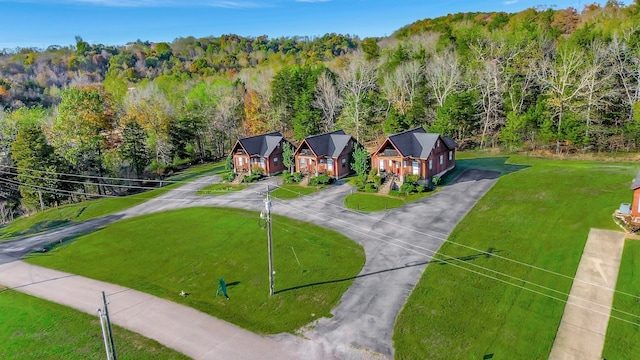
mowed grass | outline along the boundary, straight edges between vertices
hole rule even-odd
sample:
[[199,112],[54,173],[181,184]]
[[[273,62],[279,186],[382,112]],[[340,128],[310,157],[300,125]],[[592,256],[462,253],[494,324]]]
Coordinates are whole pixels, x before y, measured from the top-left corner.
[[[177,211],[158,213],[118,222],[69,243],[46,254],[34,254],[27,262],[122,285],[187,305],[255,332],[266,333],[292,332],[319,317],[330,316],[330,311],[338,302],[364,264],[364,252],[361,246],[336,232],[310,224],[273,215],[273,251],[276,295],[269,297],[267,232],[258,226],[259,213],[227,208],[190,208]],[[231,300],[227,301],[223,296],[215,297],[219,276],[226,281]],[[190,294],[186,298],[179,295],[182,290]]]
[[637,358],[640,353],[640,314],[639,308],[640,284],[640,241],[627,239],[625,244],[620,266],[613,304],[613,308],[609,322],[602,357],[606,359],[630,359]]
[[365,212],[370,212],[381,211],[396,208],[403,206],[406,202],[404,198],[390,196],[374,193],[366,193],[356,192],[346,196],[344,202],[345,207],[355,210]]
[[[637,164],[561,161],[512,156],[507,163],[522,169],[503,176],[458,225],[426,270],[401,312],[395,326],[393,338],[396,359],[483,359],[546,359],[550,352],[570,289],[590,228],[618,229],[610,216],[620,203],[630,201],[632,193],[629,187],[639,168]],[[569,279],[506,259],[513,260],[566,275]]]
[[224,171],[224,165],[221,161],[216,163],[194,166],[167,179],[175,183],[166,186],[132,195],[119,197],[107,197],[61,206],[57,208],[52,208],[27,216],[16,219],[7,226],[0,228],[0,242],[10,240],[17,237],[29,235],[49,230],[55,228],[92,219],[121,211],[161,195],[172,189],[180,186],[185,182],[206,175],[218,174]]
[[237,184],[221,183],[213,184],[205,187],[201,189],[196,192],[197,195],[222,195],[227,194],[231,192],[239,191],[244,189],[248,186],[245,184]]
[[[67,307],[14,291],[4,291],[0,291],[0,359],[65,359],[69,360],[104,359],[105,353],[100,324],[97,317],[82,313]],[[122,359],[187,359],[189,358],[142,336],[113,325],[114,340],[118,357]]]
[[287,184],[285,185],[280,185],[271,193],[273,197],[283,200],[294,199],[303,196],[312,194],[327,187],[325,186],[321,186],[317,187],[313,186],[304,186]]

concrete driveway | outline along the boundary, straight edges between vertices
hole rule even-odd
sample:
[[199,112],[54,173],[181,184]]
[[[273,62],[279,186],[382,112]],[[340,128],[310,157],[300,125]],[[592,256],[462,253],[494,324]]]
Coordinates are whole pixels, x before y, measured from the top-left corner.
[[[282,348],[292,354],[304,354],[307,359],[347,359],[388,358],[393,357],[392,334],[395,319],[434,253],[446,239],[455,226],[496,181],[498,173],[468,169],[453,183],[433,195],[401,208],[378,213],[360,213],[343,207],[343,198],[353,190],[348,184],[339,184],[321,192],[293,200],[274,200],[272,212],[338,230],[363,246],[366,254],[366,262],[361,272],[332,313],[334,317],[320,319],[302,332],[304,338],[286,334],[277,335],[273,337]],[[262,197],[255,192],[264,189],[270,180],[241,191],[222,196],[210,197],[193,195],[196,189],[219,180],[215,177],[208,177],[174,190],[147,202],[113,215],[42,235],[37,239],[0,244],[0,261],[18,257],[35,247],[79,233],[91,231],[91,226],[103,226],[116,220],[154,212],[194,206],[229,206],[260,211],[263,207]]]

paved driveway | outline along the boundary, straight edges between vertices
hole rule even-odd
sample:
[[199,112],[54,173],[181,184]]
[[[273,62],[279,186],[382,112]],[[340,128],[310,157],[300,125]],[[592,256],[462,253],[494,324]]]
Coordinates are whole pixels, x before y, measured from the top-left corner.
[[[392,332],[396,317],[433,254],[446,239],[455,226],[496,181],[498,173],[468,169],[455,182],[429,197],[395,210],[367,214],[345,209],[342,199],[353,190],[346,184],[336,185],[327,190],[294,200],[273,200],[273,212],[337,230],[362,245],[366,254],[366,262],[361,272],[333,312],[333,318],[321,319],[302,333],[311,342],[289,334],[274,335],[279,345],[295,354],[303,354],[310,359],[357,359],[393,356]],[[194,195],[195,189],[220,180],[211,176],[184,186],[145,203],[102,219],[96,219],[94,226],[103,226],[116,220],[153,212],[193,206],[229,206],[259,211],[263,206],[262,198],[255,192],[263,189],[268,182],[223,196],[207,197]],[[66,237],[75,232],[88,232],[90,225],[81,224],[47,234],[23,247],[21,241],[0,245],[0,252],[6,258],[20,256],[31,247]]]

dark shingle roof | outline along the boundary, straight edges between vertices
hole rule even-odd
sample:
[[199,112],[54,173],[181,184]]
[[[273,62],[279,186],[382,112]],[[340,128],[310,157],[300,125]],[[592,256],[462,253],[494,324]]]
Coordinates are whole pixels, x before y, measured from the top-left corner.
[[307,137],[305,140],[313,152],[319,157],[325,156],[333,158],[337,158],[344,150],[347,146],[349,141],[352,137],[348,135],[342,130],[338,130],[333,132]]
[[632,189],[636,190],[634,189],[640,188],[640,173],[639,173],[634,180],[631,186],[631,190]]
[[[422,128],[422,126],[396,134],[390,135],[387,137],[404,157],[410,157],[424,159],[428,158],[431,151],[435,146],[440,135],[435,133],[428,133]],[[444,136],[443,139],[444,144],[450,149],[457,147],[457,144],[451,138]]]
[[242,146],[247,152],[248,155],[253,156],[260,156],[267,157],[271,155],[271,154],[283,138],[280,132],[271,132],[273,133],[264,134],[251,137],[243,138],[238,140]]

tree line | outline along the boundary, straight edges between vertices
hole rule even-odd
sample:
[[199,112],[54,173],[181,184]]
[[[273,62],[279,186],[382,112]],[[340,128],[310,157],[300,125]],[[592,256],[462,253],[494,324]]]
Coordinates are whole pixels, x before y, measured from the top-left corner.
[[[287,39],[247,38],[231,35],[214,38],[180,38],[170,44],[137,42],[122,48],[88,44],[78,37],[74,47],[38,51],[19,49],[0,56],[0,99],[6,109],[0,115],[1,145],[7,170],[0,175],[10,180],[1,184],[10,206],[30,209],[75,200],[78,193],[118,193],[118,189],[98,180],[106,176],[142,179],[160,178],[182,164],[224,157],[237,138],[277,130],[296,142],[310,135],[341,128],[371,147],[386,135],[419,126],[452,137],[464,147],[501,147],[517,150],[546,149],[550,151],[637,151],[640,134],[640,26],[639,6],[609,1],[603,6],[592,4],[581,10],[528,9],[518,13],[464,13],[423,20],[404,27],[388,38],[359,38],[330,34],[315,39],[295,38]],[[71,175],[87,175],[69,182]]]

